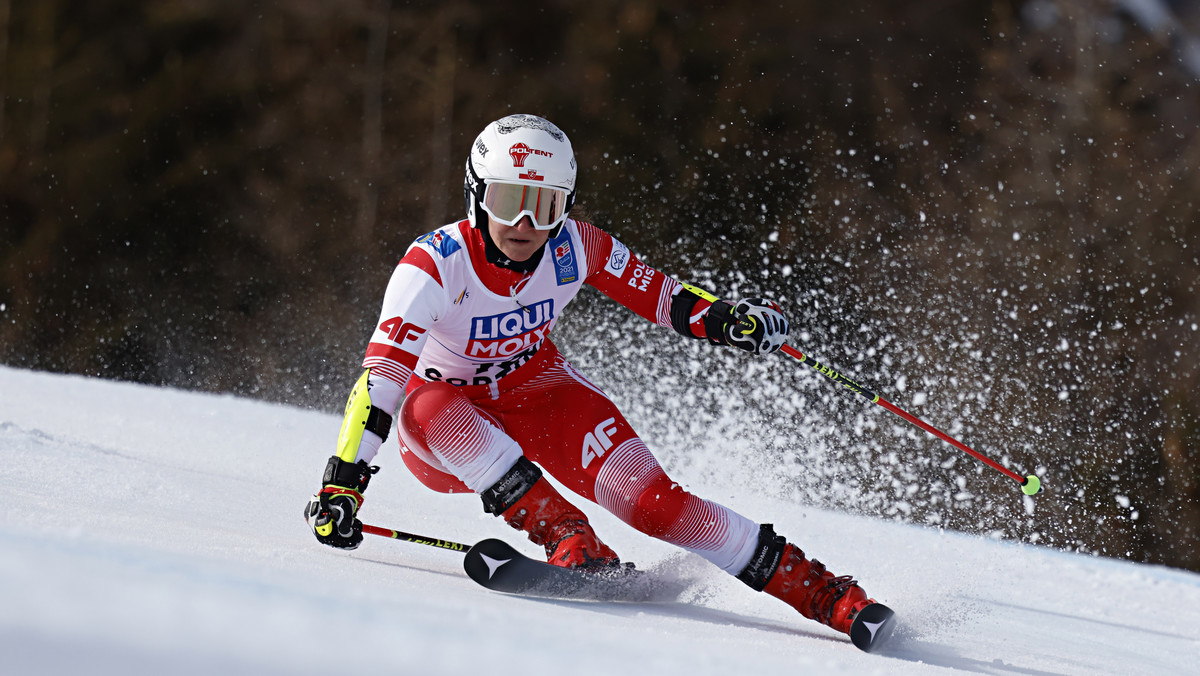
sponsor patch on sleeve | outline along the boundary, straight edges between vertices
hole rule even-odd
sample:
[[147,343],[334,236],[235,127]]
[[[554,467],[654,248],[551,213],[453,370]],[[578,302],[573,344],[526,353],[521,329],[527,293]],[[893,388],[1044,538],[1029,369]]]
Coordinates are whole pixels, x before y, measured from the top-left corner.
[[459,243],[451,237],[447,236],[443,231],[437,230],[422,236],[416,240],[419,243],[428,245],[437,251],[443,259],[448,257],[460,249]]
[[630,257],[629,250],[624,244],[614,238],[613,240],[613,248],[605,268],[607,272],[619,278],[623,275]]
[[553,254],[557,283],[560,286],[578,281],[578,273],[575,254],[571,245],[570,233],[564,227],[558,238],[549,241],[549,246]]

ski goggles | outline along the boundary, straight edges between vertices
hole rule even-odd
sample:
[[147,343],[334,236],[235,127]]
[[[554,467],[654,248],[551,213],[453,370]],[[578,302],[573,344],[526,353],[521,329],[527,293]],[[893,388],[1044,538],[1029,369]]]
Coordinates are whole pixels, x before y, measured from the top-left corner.
[[557,188],[498,182],[487,182],[481,207],[495,220],[505,225],[514,226],[525,216],[529,216],[536,230],[551,230],[563,222],[567,215],[568,191]]

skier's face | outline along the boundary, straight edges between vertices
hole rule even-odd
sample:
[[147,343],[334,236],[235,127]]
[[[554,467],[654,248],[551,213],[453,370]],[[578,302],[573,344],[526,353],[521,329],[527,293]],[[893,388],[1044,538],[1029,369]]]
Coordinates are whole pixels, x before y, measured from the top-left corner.
[[544,246],[549,236],[549,230],[538,230],[533,227],[531,219],[527,216],[518,221],[516,225],[510,226],[498,222],[489,216],[488,221],[489,232],[496,245],[505,256],[517,262],[528,260],[533,254]]

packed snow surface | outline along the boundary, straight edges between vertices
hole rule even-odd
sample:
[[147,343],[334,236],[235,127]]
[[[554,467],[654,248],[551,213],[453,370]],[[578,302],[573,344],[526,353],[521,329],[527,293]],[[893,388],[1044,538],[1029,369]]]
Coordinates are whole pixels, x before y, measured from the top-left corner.
[[[872,596],[894,607],[903,624],[883,654],[865,655],[843,637],[670,545],[650,540],[589,504],[585,507],[605,539],[625,558],[658,576],[669,593],[653,601],[610,603],[535,600],[488,592],[465,578],[458,553],[370,536],[357,551],[342,552],[316,544],[300,515],[335,442],[340,420],[335,416],[254,401],[0,367],[0,489],[0,671],[6,674],[469,674],[848,674],[1184,674],[1200,670],[1200,575],[812,509],[718,486],[693,485],[677,471],[672,478],[759,521],[767,521],[837,573],[854,574]],[[476,496],[445,496],[426,491],[405,470],[389,440],[361,516],[369,523],[461,542],[501,536],[532,556],[538,549],[482,510]]]

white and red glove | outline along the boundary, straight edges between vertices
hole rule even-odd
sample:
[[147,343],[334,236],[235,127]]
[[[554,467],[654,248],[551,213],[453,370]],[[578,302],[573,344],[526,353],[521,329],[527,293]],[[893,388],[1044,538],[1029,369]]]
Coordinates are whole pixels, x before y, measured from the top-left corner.
[[782,313],[782,309],[776,302],[760,298],[745,298],[733,304],[719,300],[713,303],[704,319],[705,331],[711,342],[730,345],[754,354],[763,355],[777,351],[783,346],[788,334],[788,322]]
[[317,494],[313,495],[304,510],[305,519],[319,542],[329,546],[345,549],[356,549],[362,541],[362,523],[355,516],[363,501],[363,494],[372,476],[380,469],[361,461],[352,465],[333,455],[329,460],[323,478],[323,487]]
[[672,299],[670,310],[671,325],[680,334],[688,337],[706,339],[714,345],[730,345],[754,354],[763,355],[777,351],[784,345],[788,332],[788,322],[777,302],[761,298],[746,298],[733,303],[719,299],[698,287],[684,284]]

